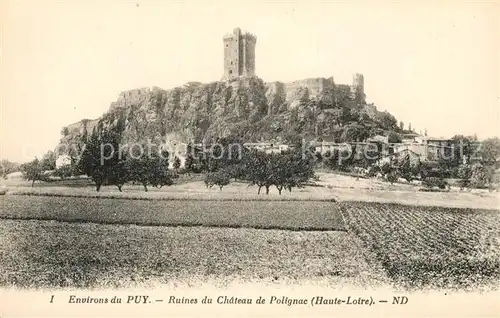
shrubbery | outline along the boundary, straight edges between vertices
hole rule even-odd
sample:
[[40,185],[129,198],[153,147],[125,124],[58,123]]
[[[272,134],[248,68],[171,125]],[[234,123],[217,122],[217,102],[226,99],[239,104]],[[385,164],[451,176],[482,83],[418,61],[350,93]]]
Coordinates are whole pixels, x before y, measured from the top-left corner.
[[446,181],[444,179],[436,177],[428,177],[423,180],[423,185],[428,188],[438,187],[440,189],[445,189],[448,185]]
[[391,183],[392,184],[397,181],[399,177],[398,178],[398,174],[394,171],[392,171],[386,175],[387,181]]

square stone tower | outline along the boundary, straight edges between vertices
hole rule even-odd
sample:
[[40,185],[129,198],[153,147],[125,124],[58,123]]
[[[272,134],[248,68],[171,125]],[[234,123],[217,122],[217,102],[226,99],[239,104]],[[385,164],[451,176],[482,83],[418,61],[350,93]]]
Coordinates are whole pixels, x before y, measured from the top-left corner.
[[224,80],[228,80],[240,77],[240,76],[249,77],[255,76],[255,53],[256,37],[249,33],[242,33],[241,28],[234,28],[233,33],[223,37],[224,51]]
[[366,96],[364,92],[364,78],[363,74],[357,73],[356,72],[353,76],[353,82],[350,89],[351,93],[351,98],[360,102],[365,103],[365,100]]

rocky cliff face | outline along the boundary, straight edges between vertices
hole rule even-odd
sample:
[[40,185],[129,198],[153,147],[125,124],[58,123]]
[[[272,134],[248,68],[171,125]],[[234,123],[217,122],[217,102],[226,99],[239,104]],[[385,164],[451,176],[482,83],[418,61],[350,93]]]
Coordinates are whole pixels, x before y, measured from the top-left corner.
[[[82,120],[63,129],[62,143],[74,143],[89,135],[93,131],[106,128],[119,129],[122,134],[123,142],[171,140],[201,142],[231,135],[237,135],[248,141],[259,141],[279,138],[285,142],[298,135],[311,138],[325,135],[340,136],[342,127],[358,117],[364,117],[365,123],[371,122],[371,128],[376,127],[376,117],[379,112],[372,106],[367,106],[363,100],[358,100],[350,94],[349,85],[336,85],[332,78],[307,79],[290,83],[275,82],[265,83],[258,77],[237,79],[229,82],[197,83],[188,83],[184,86],[166,90],[155,87],[138,89],[121,93],[116,101],[112,103],[107,113],[95,120]],[[355,112],[354,119],[345,115]]]

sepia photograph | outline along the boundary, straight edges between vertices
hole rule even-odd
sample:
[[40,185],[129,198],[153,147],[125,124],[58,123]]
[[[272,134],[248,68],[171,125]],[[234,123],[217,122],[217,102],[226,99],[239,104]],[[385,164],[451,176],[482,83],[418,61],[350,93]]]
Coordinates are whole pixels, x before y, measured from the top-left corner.
[[383,315],[416,316],[484,317],[500,315],[500,306],[491,300],[500,296],[500,3],[496,1],[362,1],[82,0],[0,0],[0,161],[0,317],[119,316],[207,317],[215,314],[246,317]]

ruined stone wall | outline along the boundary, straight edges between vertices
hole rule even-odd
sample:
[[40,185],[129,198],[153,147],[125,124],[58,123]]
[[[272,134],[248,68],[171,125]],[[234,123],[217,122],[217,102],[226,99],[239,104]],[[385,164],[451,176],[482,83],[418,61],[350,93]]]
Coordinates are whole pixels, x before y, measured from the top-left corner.
[[336,100],[340,101],[350,97],[351,91],[351,87],[348,85],[342,84],[338,84],[340,85],[336,85],[335,90],[335,96]]
[[310,78],[306,79],[300,80],[284,84],[287,92],[292,92],[297,90],[301,88],[306,88],[309,92],[309,98],[315,98],[324,93],[325,90],[333,89],[334,87],[333,79],[319,78]]
[[74,135],[78,135],[82,136],[87,133],[90,134],[98,123],[98,119],[83,119],[79,121],[70,125],[66,126],[68,134]]
[[160,89],[156,87],[145,87],[143,88],[136,89],[125,91],[120,93],[116,101],[111,104],[111,108],[118,107],[124,107],[132,105],[137,105],[142,103],[146,101],[149,97],[152,91]]

